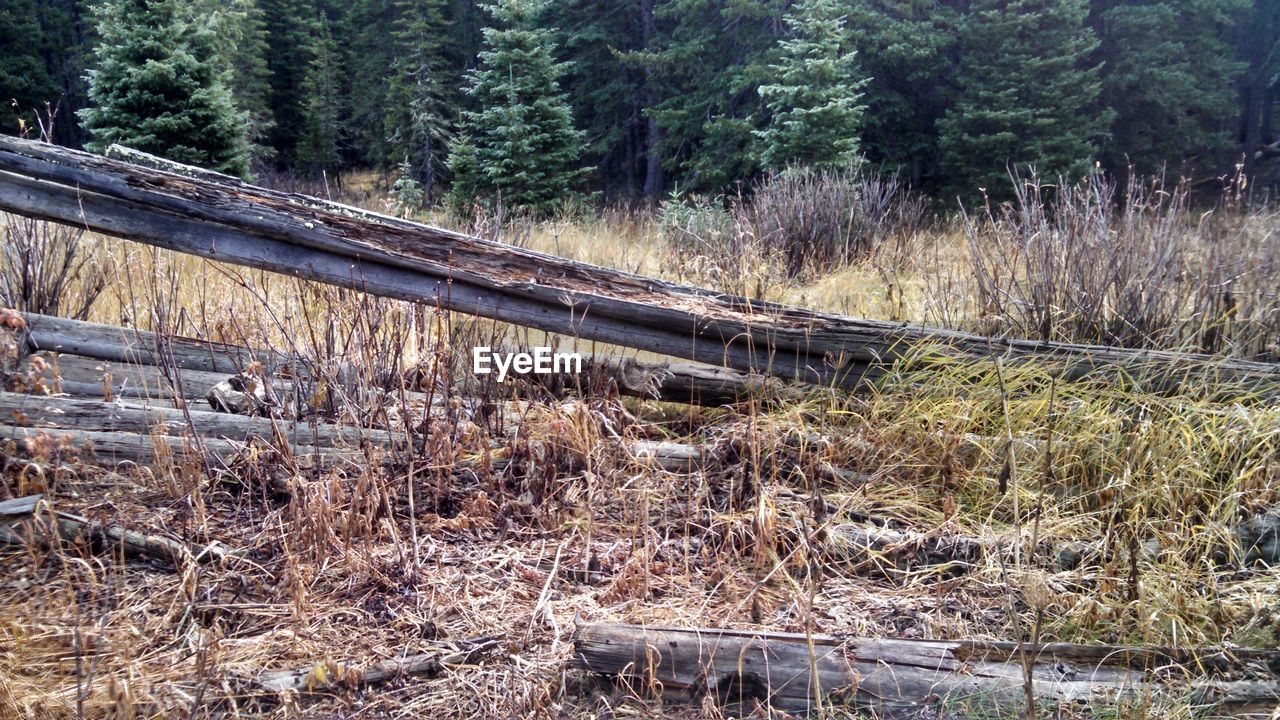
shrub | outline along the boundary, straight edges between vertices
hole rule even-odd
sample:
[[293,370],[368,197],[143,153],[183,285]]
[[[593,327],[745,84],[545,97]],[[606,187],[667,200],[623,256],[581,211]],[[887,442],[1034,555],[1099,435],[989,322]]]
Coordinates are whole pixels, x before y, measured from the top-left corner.
[[20,311],[85,319],[93,303],[106,286],[107,274],[93,252],[82,252],[83,230],[23,217],[5,214],[2,218],[3,245],[0,249],[0,305]]
[[1040,339],[1096,343],[1132,347],[1177,348],[1274,358],[1279,316],[1275,288],[1280,285],[1280,258],[1274,244],[1274,215],[1263,208],[1248,213],[1221,203],[1215,211],[1194,211],[1186,183],[1167,189],[1160,182],[1132,179],[1123,189],[1097,175],[1075,185],[1047,186],[1035,178],[1015,179],[1014,201],[962,216],[977,293],[979,320],[986,331]]
[[790,276],[826,270],[867,257],[890,237],[917,232],[925,220],[925,205],[922,199],[909,193],[905,185],[894,175],[883,175],[865,170],[859,165],[841,169],[816,169],[797,167],[767,177],[756,185],[749,201],[739,204],[734,211],[739,221],[759,241],[782,256]]

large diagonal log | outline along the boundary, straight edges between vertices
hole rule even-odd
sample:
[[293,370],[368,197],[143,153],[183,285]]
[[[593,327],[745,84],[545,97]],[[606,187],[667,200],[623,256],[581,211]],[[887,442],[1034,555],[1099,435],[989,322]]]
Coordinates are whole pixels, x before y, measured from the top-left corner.
[[580,624],[575,635],[575,657],[579,668],[629,679],[635,687],[655,689],[674,699],[698,702],[709,695],[723,705],[769,704],[785,710],[810,712],[834,705],[848,705],[884,716],[924,717],[913,711],[937,710],[934,704],[1009,718],[1026,703],[1025,669],[1030,671],[1032,692],[1038,703],[1067,706],[1078,703],[1097,708],[1154,699],[1186,701],[1215,715],[1266,716],[1280,706],[1280,653],[1254,650],[1229,651],[1127,647],[1057,643],[1041,644],[972,640],[942,641],[856,638],[740,630]]
[[1004,356],[1010,360],[1048,363],[1069,378],[1108,368],[1128,377],[1153,375],[1169,386],[1212,379],[1272,390],[1280,383],[1280,367],[1271,364],[1220,360],[1208,356],[996,338],[819,313],[708,291],[581,263],[303,196],[272,191],[192,168],[180,174],[49,145],[0,137],[0,209],[73,225],[208,258],[265,269],[577,337],[791,379],[850,387],[902,360],[907,366]]

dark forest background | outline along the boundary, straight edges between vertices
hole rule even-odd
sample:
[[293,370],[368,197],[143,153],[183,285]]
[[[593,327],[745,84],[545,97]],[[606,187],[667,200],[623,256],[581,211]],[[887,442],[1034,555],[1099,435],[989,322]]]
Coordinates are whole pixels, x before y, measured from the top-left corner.
[[451,188],[470,197],[501,192],[518,204],[540,208],[569,192],[613,203],[663,197],[675,191],[731,193],[771,170],[791,165],[835,165],[861,158],[936,196],[956,196],[1006,184],[1009,168],[1034,165],[1042,174],[1072,176],[1100,169],[1114,174],[1179,175],[1206,182],[1240,169],[1257,187],[1269,184],[1271,157],[1280,153],[1274,116],[1280,79],[1280,1],[1267,0],[637,0],[481,3],[473,0],[119,0],[6,0],[0,10],[0,129],[36,135],[42,123],[57,143],[101,149],[112,141],[244,175],[341,173],[354,168],[383,170],[434,200]]

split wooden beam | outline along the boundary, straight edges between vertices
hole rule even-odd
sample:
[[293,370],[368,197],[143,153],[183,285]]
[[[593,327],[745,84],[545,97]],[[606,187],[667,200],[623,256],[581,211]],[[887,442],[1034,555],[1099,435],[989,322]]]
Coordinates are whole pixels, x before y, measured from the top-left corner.
[[146,437],[153,434],[164,436],[196,435],[200,437],[246,442],[256,437],[271,442],[279,440],[294,446],[310,446],[359,448],[366,444],[388,449],[407,445],[408,440],[404,434],[366,428],[248,416],[204,410],[185,410],[141,402],[113,401],[33,395],[0,391],[0,421],[36,429],[46,428],[133,433]]
[[560,258],[304,196],[259,188],[235,179],[163,161],[152,162],[164,170],[18,138],[0,137],[0,209],[213,259],[278,272],[552,332],[787,379],[848,388],[878,376],[894,363],[910,368],[1004,357],[1010,362],[1042,363],[1071,378],[1106,369],[1128,378],[1155,378],[1160,385],[1176,389],[1187,383],[1225,382],[1271,393],[1280,385],[1280,366],[1188,354],[1005,339],[820,313],[689,287]]
[[1038,703],[1067,706],[1078,703],[1094,708],[1161,698],[1232,716],[1274,712],[1280,705],[1280,652],[1251,650],[1198,650],[1079,645],[1062,643],[1036,644],[971,640],[943,641],[854,638],[742,630],[654,627],[635,625],[589,624],[576,628],[575,663],[588,671],[627,679],[641,695],[656,689],[669,698],[700,702],[709,695],[722,705],[750,707],[758,703],[790,711],[813,712],[833,706],[850,706],[882,715],[903,716],[937,706],[1009,716],[1025,705],[1024,652],[1030,667],[1033,692]]

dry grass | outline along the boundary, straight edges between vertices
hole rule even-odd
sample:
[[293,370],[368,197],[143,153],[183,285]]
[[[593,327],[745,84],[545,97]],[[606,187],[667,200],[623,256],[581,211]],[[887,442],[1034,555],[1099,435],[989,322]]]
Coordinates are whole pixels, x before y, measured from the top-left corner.
[[[333,382],[332,417],[402,427],[423,420],[395,397],[354,396],[384,369],[433,368],[424,383],[458,411],[425,426],[429,449],[417,457],[370,455],[364,468],[321,474],[247,461],[209,477],[202,465],[167,463],[120,474],[60,465],[57,459],[8,460],[9,489],[44,489],[60,507],[201,543],[215,539],[249,551],[245,560],[168,570],[81,548],[0,548],[0,715],[20,718],[87,717],[704,717],[704,710],[630,698],[569,668],[574,619],[761,628],[926,638],[1025,638],[1040,615],[1042,640],[1273,647],[1280,642],[1280,571],[1236,563],[1230,541],[1239,519],[1280,501],[1280,410],[1227,397],[1209,401],[1149,396],[1115,385],[1059,384],[1034,368],[952,367],[921,376],[891,376],[878,391],[856,398],[815,397],[786,407],[700,410],[632,400],[552,402],[514,418],[468,418],[464,401],[512,395],[468,377],[458,358],[471,343],[510,329],[103,238],[95,251],[121,271],[89,313],[92,320],[298,350],[323,367],[354,363],[361,382]],[[744,282],[726,263],[758,273],[737,290],[847,314],[982,328],[987,323],[963,226],[933,228],[819,276],[794,276],[747,254],[728,259],[698,256],[642,218],[618,214],[589,222],[551,222],[506,230],[528,247],[622,269],[695,282]],[[438,679],[404,679],[380,688],[309,697],[247,697],[235,680],[262,670],[312,666],[326,660],[356,664],[427,650],[438,642],[497,633],[506,635],[504,651],[485,664],[451,669]],[[891,553],[843,556],[825,534],[871,515],[928,534],[993,536],[1018,552],[961,568],[907,563]],[[613,436],[677,438],[706,447],[714,461],[694,474],[671,474],[617,455]],[[1084,562],[1065,568],[1059,551],[1092,542]],[[272,497],[261,483],[268,475],[292,488],[292,501]],[[848,468],[866,482],[836,482],[820,467]],[[1157,706],[1133,716],[1185,717],[1187,708]],[[1245,218],[1238,237],[1255,238],[1270,231]],[[506,469],[488,471],[485,458],[511,460]]]

